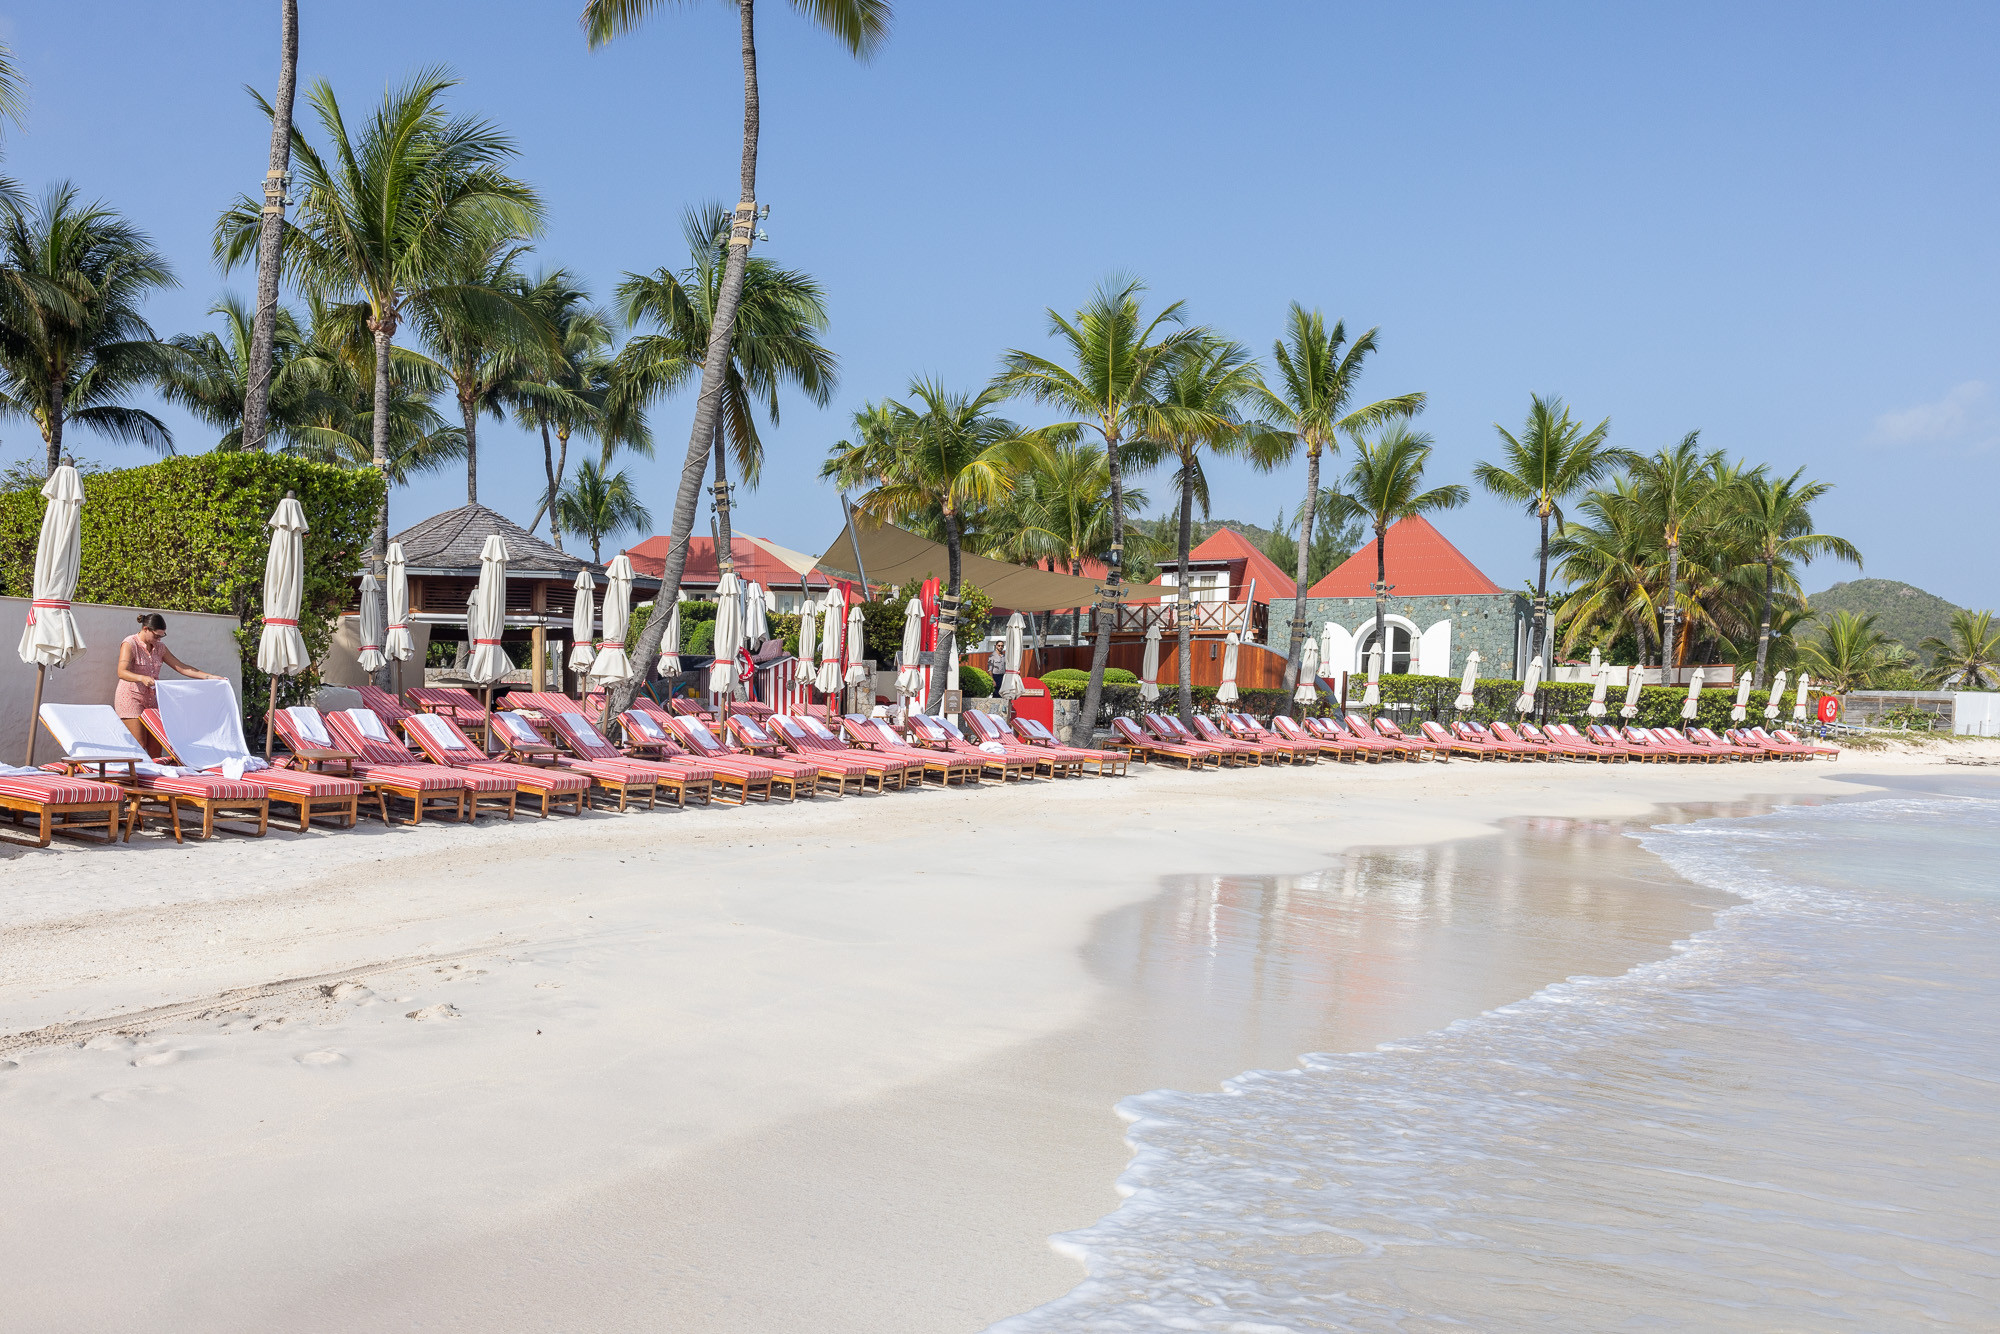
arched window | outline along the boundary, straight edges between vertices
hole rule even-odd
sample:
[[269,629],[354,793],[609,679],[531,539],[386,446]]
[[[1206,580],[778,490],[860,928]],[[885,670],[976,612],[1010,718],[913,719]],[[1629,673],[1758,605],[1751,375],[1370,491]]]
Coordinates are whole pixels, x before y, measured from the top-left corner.
[[[1385,674],[1402,674],[1412,671],[1414,642],[1410,630],[1406,627],[1391,623],[1385,626],[1387,642],[1382,670]],[[1375,645],[1375,627],[1371,621],[1358,639],[1358,670],[1365,672],[1369,666],[1369,656]]]

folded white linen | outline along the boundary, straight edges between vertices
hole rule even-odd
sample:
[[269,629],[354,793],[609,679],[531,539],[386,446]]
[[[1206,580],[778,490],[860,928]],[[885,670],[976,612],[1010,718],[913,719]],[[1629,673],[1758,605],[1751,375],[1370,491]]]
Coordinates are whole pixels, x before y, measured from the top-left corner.
[[532,723],[524,714],[514,711],[500,711],[494,715],[502,729],[513,741],[539,745],[541,738],[534,728]]
[[227,777],[238,780],[246,769],[267,768],[263,761],[251,756],[243,732],[240,709],[233,688],[226,680],[160,681],[156,690],[161,725],[174,752],[183,765],[198,771],[219,770]]
[[[586,716],[580,713],[568,713],[561,715],[568,727],[579,737],[591,745],[610,746],[608,740],[602,736]],[[654,738],[665,735],[655,727],[648,735]],[[650,724],[652,720],[645,718],[645,722]]]
[[291,707],[281,710],[290,721],[299,735],[313,747],[327,749],[332,748],[332,739],[322,717],[317,709],[309,707]]
[[449,750],[464,750],[468,748],[449,722],[439,715],[420,713],[411,716],[413,722],[418,726],[437,744]]
[[371,709],[359,708],[342,711],[351,719],[362,736],[368,740],[389,744],[394,744],[378,716]]

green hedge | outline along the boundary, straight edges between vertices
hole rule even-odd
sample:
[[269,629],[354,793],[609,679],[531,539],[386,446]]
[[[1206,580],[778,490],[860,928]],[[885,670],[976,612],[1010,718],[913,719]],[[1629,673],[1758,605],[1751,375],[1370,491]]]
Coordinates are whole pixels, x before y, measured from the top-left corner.
[[969,663],[961,662],[959,669],[959,677],[961,690],[966,698],[989,698],[993,696],[995,688],[994,680],[988,672]]
[[[86,474],[81,522],[81,572],[75,596],[78,601],[131,605],[149,609],[234,615],[244,623],[238,633],[247,721],[252,731],[261,730],[270,680],[255,667],[261,631],[263,574],[271,535],[266,523],[288,489],[296,492],[311,528],[304,538],[304,587],[299,627],[314,663],[328,651],[338,615],[352,603],[352,580],[363,564],[384,484],[372,469],[351,470],[275,454],[233,451],[174,457],[143,467]],[[0,591],[29,597],[43,502],[37,485],[0,493]],[[279,682],[280,705],[309,701],[320,684],[316,670]],[[115,646],[93,646],[93,651],[115,651]]]

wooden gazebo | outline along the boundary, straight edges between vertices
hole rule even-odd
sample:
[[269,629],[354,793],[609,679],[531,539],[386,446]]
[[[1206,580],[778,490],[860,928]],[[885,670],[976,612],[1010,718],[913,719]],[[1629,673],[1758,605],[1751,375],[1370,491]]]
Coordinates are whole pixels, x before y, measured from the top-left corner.
[[[528,648],[525,665],[537,683],[545,680],[551,643],[556,646],[558,663],[566,662],[571,638],[576,573],[589,570],[597,587],[600,603],[606,582],[603,567],[555,548],[495,511],[473,503],[432,516],[396,534],[392,540],[401,544],[406,561],[412,621],[464,631],[468,604],[480,575],[480,552],[488,535],[498,534],[505,542],[509,553],[505,625],[502,637],[510,657],[522,664],[521,646]],[[634,603],[649,600],[660,586],[657,577],[636,577],[633,588]]]

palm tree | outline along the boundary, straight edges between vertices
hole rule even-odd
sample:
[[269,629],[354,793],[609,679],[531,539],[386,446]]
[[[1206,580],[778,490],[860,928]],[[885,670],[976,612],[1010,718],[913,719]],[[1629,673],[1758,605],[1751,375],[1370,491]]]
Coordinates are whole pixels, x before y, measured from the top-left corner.
[[1558,535],[1564,526],[1561,504],[1627,460],[1622,452],[1608,446],[1609,418],[1590,428],[1573,419],[1560,397],[1531,395],[1531,407],[1518,437],[1495,423],[1494,428],[1503,442],[1500,463],[1478,462],[1473,476],[1491,494],[1523,505],[1541,523],[1531,656],[1548,657],[1548,572],[1552,518]]
[[[16,69],[11,50],[5,42],[0,42],[0,131],[9,121],[19,126],[25,113],[27,98],[26,85]],[[22,204],[24,196],[17,182],[0,175],[0,204]]]
[[564,527],[585,536],[590,541],[593,563],[601,564],[601,543],[606,536],[626,530],[642,530],[652,524],[650,512],[639,499],[626,473],[621,471],[607,475],[595,460],[586,459],[579,463],[578,471],[558,498],[557,509]]
[[[225,294],[207,312],[222,318],[223,331],[176,335],[166,341],[173,353],[160,372],[157,386],[162,396],[222,433],[214,448],[225,451],[245,448],[247,388],[251,375],[255,315],[250,307],[233,294]],[[266,340],[268,383],[263,398],[268,429],[282,440],[291,438],[291,429],[301,423],[314,390],[307,375],[291,373],[304,341],[294,313],[280,305],[272,318],[272,330]]]
[[[819,407],[828,403],[837,383],[837,359],[820,339],[828,321],[823,291],[811,276],[755,257],[746,261],[711,440],[719,570],[733,568],[727,457],[733,451],[744,484],[754,489],[761,477],[763,447],[756,428],[756,409],[761,406],[774,427],[780,420],[779,388],[793,386]],[[691,255],[691,267],[677,274],[663,267],[650,275],[628,274],[617,290],[628,325],[651,320],[662,332],[632,338],[620,355],[619,366],[637,401],[644,402],[685,385],[697,372],[708,347],[727,266],[728,212],[717,204],[685,214],[682,225]]]
[[1339,433],[1351,436],[1421,413],[1427,397],[1421,392],[1400,395],[1356,408],[1350,407],[1365,360],[1377,350],[1377,328],[1372,328],[1348,345],[1343,321],[1327,331],[1322,312],[1291,303],[1285,335],[1274,343],[1273,354],[1279,380],[1278,390],[1265,389],[1260,397],[1264,415],[1290,435],[1291,452],[1304,448],[1307,464],[1306,494],[1298,512],[1295,603],[1291,623],[1284,688],[1288,693],[1296,687],[1299,662],[1306,632],[1308,576],[1314,521],[1320,516],[1319,481],[1322,452],[1338,449]]
[[1800,665],[1812,674],[1817,684],[1830,693],[1839,694],[1866,687],[1873,675],[1890,663],[1889,639],[1876,628],[1876,617],[1842,610],[1822,626],[1821,639],[1801,645],[1799,655]]
[[555,354],[555,331],[544,322],[515,263],[523,250],[509,237],[494,237],[447,257],[436,283],[409,305],[415,325],[452,383],[463,428],[468,504],[478,503],[477,422],[482,415],[502,420],[504,405],[517,399],[522,378],[535,364],[548,362]]
[[[356,307],[332,305],[308,298],[309,322],[296,350],[288,359],[275,386],[287,389],[283,397],[273,395],[274,415],[282,402],[290,423],[280,445],[286,453],[348,468],[375,467],[374,429],[375,341]],[[464,446],[462,428],[447,421],[432,404],[449,381],[439,365],[413,349],[395,346],[392,350],[386,459],[380,468],[389,485],[400,485],[415,475],[440,471],[461,459]],[[293,392],[302,401],[291,407]]]
[[[1148,432],[1170,414],[1152,403],[1173,359],[1208,336],[1208,330],[1190,326],[1166,333],[1167,326],[1181,324],[1183,303],[1173,302],[1148,321],[1142,315],[1140,295],[1146,288],[1134,278],[1107,280],[1070,319],[1047,309],[1048,331],[1068,355],[1070,366],[1017,349],[1006,353],[996,387],[1071,415],[1072,420],[1042,428],[1041,435],[1051,440],[1070,438],[1083,431],[1094,432],[1104,445],[1110,492],[1110,535],[1107,582],[1113,602],[1121,594],[1124,521],[1123,474],[1128,465],[1140,471],[1158,461],[1161,445]],[[1111,617],[1100,615],[1082,715],[1088,727],[1094,724],[1109,654]]]
[[543,448],[546,487],[541,505],[528,527],[531,532],[546,514],[550,519],[552,544],[562,550],[562,527],[555,515],[556,500],[566,478],[569,440],[577,432],[602,440],[600,467],[608,467],[617,447],[624,446],[649,459],[653,451],[643,412],[629,405],[614,371],[612,320],[604,311],[589,304],[589,292],[564,268],[537,275],[523,295],[554,335],[553,347],[524,367],[515,381],[511,395],[518,422],[539,432]]
[[278,297],[291,140],[298,51],[297,0],[281,0],[281,69],[272,111],[272,133],[257,246],[258,266],[257,295],[242,410],[243,448],[265,449],[266,423],[279,314]]
[[1642,661],[1659,624],[1657,538],[1641,515],[1638,499],[1628,478],[1618,476],[1609,487],[1590,491],[1579,504],[1585,522],[1567,525],[1550,543],[1559,576],[1571,590],[1555,619],[1567,627],[1561,643],[1564,653],[1574,654],[1583,635],[1600,632],[1611,639],[1628,630],[1634,637],[1637,658]]
[[1242,409],[1263,387],[1248,349],[1231,340],[1213,336],[1189,345],[1168,362],[1155,401],[1141,410],[1147,419],[1147,434],[1161,442],[1174,466],[1174,481],[1179,500],[1177,536],[1177,630],[1181,719],[1191,724],[1193,713],[1191,658],[1192,590],[1188,573],[1194,506],[1198,500],[1205,520],[1209,512],[1209,491],[1202,454],[1242,457],[1266,472],[1290,454],[1290,439],[1258,422],[1245,422]]
[[1683,538],[1691,526],[1700,525],[1725,492],[1714,484],[1714,470],[1722,461],[1720,451],[1702,456],[1698,446],[1699,431],[1691,431],[1676,445],[1632,461],[1629,467],[1638,502],[1658,535],[1667,559],[1666,588],[1660,602],[1665,620],[1661,637],[1663,672],[1679,666],[1681,644],[1677,635],[1679,604],[1679,564]]
[[[714,308],[708,345],[704,351],[689,444],[674,507],[669,544],[657,597],[669,603],[677,597],[707,462],[713,450],[714,435],[749,250],[757,217],[756,179],[760,110],[754,27],[754,0],[734,0],[738,11],[741,59],[745,92],[738,203],[732,215],[726,258]],[[818,27],[830,33],[858,58],[868,59],[886,37],[891,14],[889,0],[792,0],[793,8]],[[631,30],[665,0],[587,0],[581,21],[593,49]],[[635,647],[634,662],[651,661],[664,634],[666,618],[650,618]],[[619,709],[629,707],[643,675],[636,674],[625,682],[612,684],[610,704]]]
[[1008,494],[1024,452],[1018,426],[991,410],[1005,395],[995,386],[976,394],[949,391],[934,380],[915,379],[908,391],[913,402],[864,407],[856,416],[856,439],[834,444],[820,474],[846,490],[868,487],[855,504],[858,512],[881,523],[937,518],[947,546],[948,586],[941,602],[937,641],[931,656],[933,702],[940,697],[956,628],[956,611],[962,586],[961,563],[965,520]]
[[[1085,561],[1107,559],[1111,540],[1110,469],[1102,447],[1072,438],[1051,438],[1030,434],[1025,437],[1010,495],[986,513],[983,553],[1018,563],[1042,564],[1051,570],[1081,576]],[[1142,522],[1125,531],[1125,546],[1135,556],[1142,541],[1149,556],[1157,554]],[[1126,505],[1141,510],[1150,503],[1145,490],[1127,485],[1122,492]],[[1072,609],[1072,643],[1080,633],[1083,607]]]
[[[501,170],[516,151],[511,141],[483,119],[447,115],[442,97],[458,81],[440,69],[429,69],[387,93],[356,139],[350,134],[332,86],[317,81],[307,95],[329,143],[324,157],[295,126],[291,141],[304,183],[296,218],[283,227],[283,266],[311,295],[354,300],[375,343],[372,465],[386,473],[388,461],[393,338],[410,305],[446,296],[470,307],[483,299],[450,275],[453,259],[500,236],[530,236],[540,225],[542,205],[532,189]],[[262,228],[262,203],[241,196],[218,220],[213,247],[225,270],[243,262],[256,249]],[[387,549],[387,490],[372,543],[378,565]]]
[[1928,636],[1918,647],[1932,657],[1929,675],[1938,686],[1963,690],[1987,690],[2000,688],[2000,628],[1994,627],[1992,611],[1973,612],[1962,609],[1952,612],[1950,640]]
[[152,291],[176,285],[170,266],[145,234],[102,203],[79,204],[72,185],[56,185],[34,206],[0,202],[0,402],[0,415],[20,415],[35,421],[45,442],[47,471],[60,465],[66,425],[74,424],[120,440],[172,452],[171,431],[156,417],[123,401],[156,380],[171,357],[141,313],[141,304]]
[[1763,689],[1771,636],[1773,596],[1779,575],[1791,563],[1806,564],[1819,555],[1830,555],[1862,567],[1860,551],[1843,538],[1815,532],[1809,506],[1833,488],[1829,483],[1802,480],[1804,468],[1781,480],[1773,480],[1760,469],[1743,477],[1732,520],[1755,545],[1754,558],[1764,569],[1758,645],[1753,685]]
[[1387,662],[1386,619],[1386,570],[1385,535],[1387,528],[1403,518],[1457,508],[1466,503],[1469,493],[1465,486],[1455,483],[1423,491],[1423,476],[1434,445],[1429,434],[1412,431],[1405,423],[1397,420],[1384,428],[1376,439],[1354,438],[1355,456],[1346,478],[1347,507],[1353,513],[1365,519],[1374,532],[1378,571],[1375,587],[1376,616],[1375,643],[1380,646]]

